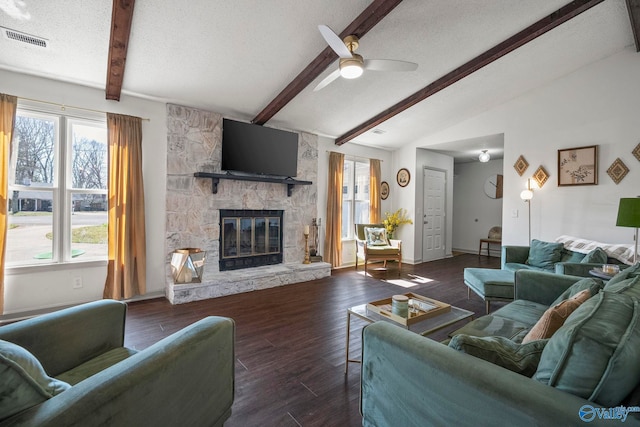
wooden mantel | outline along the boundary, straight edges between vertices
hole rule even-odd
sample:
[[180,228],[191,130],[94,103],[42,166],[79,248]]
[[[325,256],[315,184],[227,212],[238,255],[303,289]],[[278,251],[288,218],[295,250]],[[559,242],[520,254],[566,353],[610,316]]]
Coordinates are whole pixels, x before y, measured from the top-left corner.
[[228,173],[195,172],[193,177],[212,179],[212,193],[217,195],[219,180],[224,179],[230,180],[262,182],[285,184],[287,185],[287,196],[291,197],[293,189],[295,185],[312,185],[311,181],[296,180],[291,178],[282,178],[266,176],[254,176],[236,175]]

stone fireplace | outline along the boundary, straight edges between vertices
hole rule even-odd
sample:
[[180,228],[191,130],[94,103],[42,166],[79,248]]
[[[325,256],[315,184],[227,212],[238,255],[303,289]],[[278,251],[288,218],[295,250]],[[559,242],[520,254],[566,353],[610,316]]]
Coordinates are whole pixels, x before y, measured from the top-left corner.
[[278,264],[282,263],[283,221],[283,210],[269,210],[221,209],[220,214],[220,247],[219,270],[222,271]]
[[[301,264],[304,259],[304,227],[317,217],[317,135],[299,133],[297,179],[311,181],[311,185],[296,186],[288,197],[287,186],[277,183],[231,180],[219,180],[217,195],[212,193],[212,180],[193,177],[195,172],[221,173],[221,159],[222,115],[198,109],[167,104],[167,135],[166,236],[166,297],[175,304],[312,280],[330,275],[331,267],[326,263]],[[248,220],[237,215],[235,252],[242,255],[249,249],[259,252],[264,239],[266,253],[253,255],[271,257],[271,248],[280,245],[280,263],[264,265],[244,265],[244,256],[235,258],[231,268],[220,267],[228,261],[222,245],[226,233],[220,211],[237,211],[241,210],[266,212],[250,220],[255,228],[255,218],[265,218],[265,229],[274,230],[276,222],[269,212],[279,211],[279,238],[274,241],[272,233],[262,235],[258,232],[243,233],[242,229]],[[173,250],[186,247],[199,248],[208,253],[201,283],[174,284],[169,264]]]

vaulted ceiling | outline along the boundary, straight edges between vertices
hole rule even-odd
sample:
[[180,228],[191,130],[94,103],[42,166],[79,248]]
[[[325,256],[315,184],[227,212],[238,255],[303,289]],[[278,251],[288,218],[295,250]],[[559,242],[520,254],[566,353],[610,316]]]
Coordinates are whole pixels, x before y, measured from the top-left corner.
[[[109,100],[125,94],[208,109],[239,120],[263,122],[268,126],[311,132],[351,143],[394,149],[473,116],[634,44],[634,28],[638,26],[640,0],[573,1],[563,0],[407,0],[401,1],[329,0],[319,1],[191,0],[187,2],[139,0],[116,0],[112,26],[112,3],[98,0],[67,0],[60,2],[25,0],[1,0],[0,5],[0,27],[46,39],[46,49],[0,36],[0,68],[105,89]],[[339,79],[316,93],[312,89],[339,65],[316,26],[326,24],[339,34],[350,28],[361,36],[358,52],[366,58],[395,59],[419,63],[418,71],[405,73],[367,71],[357,80]],[[503,56],[494,48],[529,30],[529,42]],[[542,26],[569,9],[576,10],[572,15],[543,31]],[[406,99],[421,101],[394,114]],[[485,54],[487,65],[480,68],[478,58]],[[485,145],[500,138],[478,138]],[[127,21],[127,10],[133,10],[131,23]]]

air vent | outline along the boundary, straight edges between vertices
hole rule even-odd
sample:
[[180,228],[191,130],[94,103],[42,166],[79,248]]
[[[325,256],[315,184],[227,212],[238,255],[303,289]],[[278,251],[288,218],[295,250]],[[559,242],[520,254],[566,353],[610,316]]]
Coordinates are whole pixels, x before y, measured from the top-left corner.
[[14,40],[19,42],[28,44],[44,48],[48,48],[48,40],[43,38],[31,35],[10,29],[6,28],[2,28],[4,34],[7,39]]

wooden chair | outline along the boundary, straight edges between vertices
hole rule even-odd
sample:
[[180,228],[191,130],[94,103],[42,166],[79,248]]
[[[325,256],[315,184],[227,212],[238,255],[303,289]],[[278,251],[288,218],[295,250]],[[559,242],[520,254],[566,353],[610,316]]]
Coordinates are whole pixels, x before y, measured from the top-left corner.
[[384,224],[355,224],[356,240],[356,269],[357,271],[359,258],[364,260],[364,266],[365,276],[367,273],[367,265],[369,261],[383,261],[385,269],[387,261],[392,260],[398,262],[398,274],[400,274],[402,262],[401,244],[401,240],[390,239],[387,245],[380,245],[372,246],[367,244],[365,229],[369,227],[376,228],[384,228]]
[[487,256],[490,256],[490,248],[491,244],[496,244],[501,246],[501,227],[496,226],[491,228],[488,234],[488,238],[480,239],[478,255],[481,255],[482,248],[484,243],[486,243],[487,251]]

